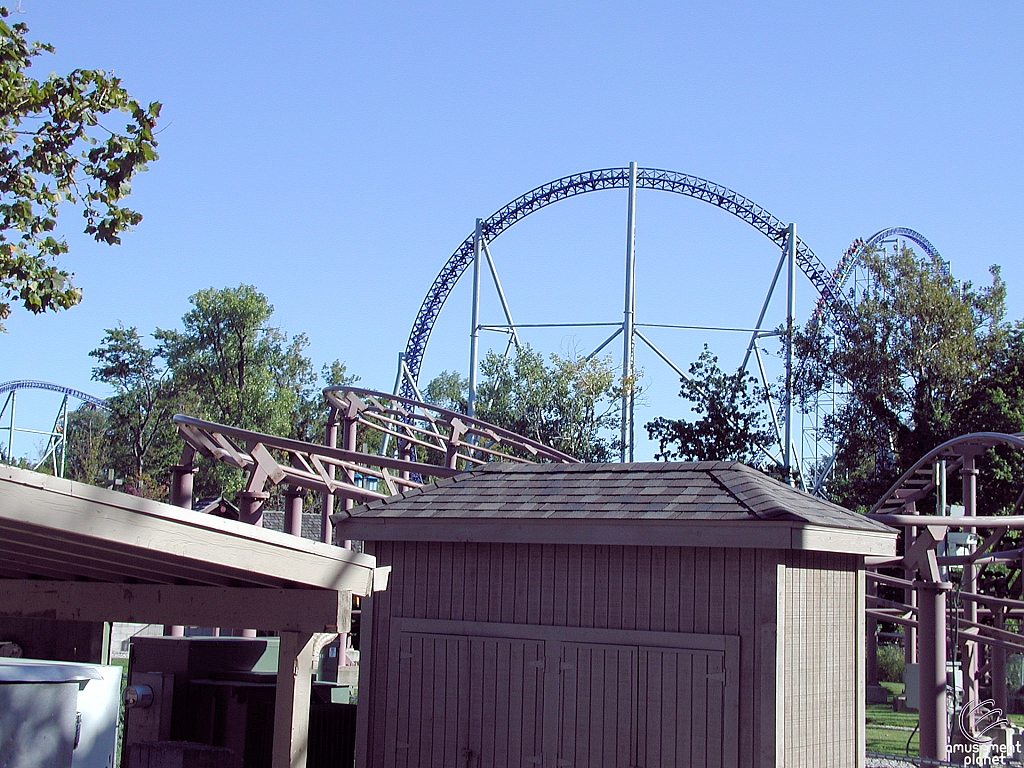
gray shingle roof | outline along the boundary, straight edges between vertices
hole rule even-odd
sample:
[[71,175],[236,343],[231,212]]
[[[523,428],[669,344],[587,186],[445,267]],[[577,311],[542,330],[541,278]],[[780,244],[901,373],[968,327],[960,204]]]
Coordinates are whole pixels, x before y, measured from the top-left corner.
[[865,531],[891,531],[887,527],[851,511],[796,490],[738,462],[699,462],[693,463],[577,464],[494,464],[352,509],[352,517],[507,519],[706,520],[710,521],[779,520]]

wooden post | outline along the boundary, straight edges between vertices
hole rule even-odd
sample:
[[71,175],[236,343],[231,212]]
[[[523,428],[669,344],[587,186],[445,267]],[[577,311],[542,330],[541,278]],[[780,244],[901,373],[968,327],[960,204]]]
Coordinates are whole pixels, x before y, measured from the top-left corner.
[[280,635],[272,756],[272,768],[305,768],[307,762],[309,713],[312,679],[313,649],[313,634],[283,631]]

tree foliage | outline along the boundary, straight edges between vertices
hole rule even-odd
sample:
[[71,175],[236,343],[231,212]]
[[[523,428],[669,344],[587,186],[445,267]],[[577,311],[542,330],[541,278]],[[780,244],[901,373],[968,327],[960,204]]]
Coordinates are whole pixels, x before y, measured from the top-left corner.
[[761,446],[769,446],[775,438],[768,430],[762,410],[765,396],[755,379],[742,371],[727,373],[720,369],[717,357],[705,346],[703,352],[689,367],[689,377],[681,380],[680,396],[691,403],[697,418],[692,420],[658,417],[645,425],[650,439],[659,441],[659,450],[654,457],[659,460],[705,461],[710,460],[736,460],[756,465],[762,464],[765,458]]
[[103,483],[103,470],[107,469],[106,452],[107,445],[106,438],[109,420],[107,411],[90,404],[84,404],[69,413],[66,438],[67,458],[65,476],[71,479],[91,484]]
[[[620,384],[608,358],[578,359],[551,354],[549,366],[542,355],[527,345],[508,357],[489,352],[481,363],[481,378],[477,393],[476,414],[478,418],[537,441],[585,461],[611,461],[619,447],[618,439],[608,433],[618,427]],[[427,385],[424,395],[430,403],[465,413],[468,382],[456,373],[446,371],[438,375]]]
[[157,330],[155,336],[160,345],[160,353],[173,373],[176,387],[190,394],[199,417],[242,428],[297,438],[296,420],[304,401],[315,395],[316,375],[311,362],[303,353],[309,342],[303,333],[290,338],[280,328],[269,324],[274,309],[265,295],[252,286],[243,284],[235,288],[201,290],[189,298],[193,308],[182,317],[182,330]]
[[[152,103],[145,107],[130,97],[118,78],[99,70],[77,69],[64,76],[53,74],[40,81],[27,75],[34,59],[55,49],[48,44],[28,41],[26,24],[7,24],[8,10],[0,7],[0,322],[10,315],[11,301],[18,300],[25,309],[36,313],[73,306],[81,299],[81,291],[71,283],[72,276],[52,261],[69,250],[65,239],[54,234],[62,206],[71,205],[80,209],[85,221],[84,232],[100,242],[118,244],[122,232],[141,222],[141,214],[123,205],[133,176],[157,158],[154,131],[161,104]],[[100,119],[113,117],[122,112],[121,126],[105,126]]]
[[[130,491],[153,497],[164,495],[170,466],[176,463],[183,447],[170,416],[179,412],[242,428],[309,441],[322,440],[327,412],[313,364],[305,354],[308,339],[301,334],[291,337],[271,322],[273,309],[266,296],[250,285],[199,291],[189,299],[193,308],[183,316],[181,330],[159,330],[154,333],[155,343],[147,344],[135,327],[108,329],[99,347],[91,353],[98,361],[92,377],[116,390],[108,400],[110,411],[102,422],[82,414],[73,439],[68,435],[73,477],[92,483],[111,469]],[[239,489],[242,474],[224,465],[203,460],[195,483],[199,496],[215,496]],[[327,385],[352,384],[359,378],[348,373],[345,364],[337,360],[322,369],[322,379]],[[97,427],[103,433],[98,445],[95,439]]]
[[99,363],[93,370],[93,379],[111,386],[116,392],[107,401],[110,410],[106,420],[105,431],[116,438],[107,443],[106,457],[109,469],[113,469],[118,478],[126,481],[132,489],[145,495],[155,495],[161,486],[162,476],[175,461],[175,431],[170,419],[180,405],[180,398],[169,371],[162,363],[158,349],[145,346],[136,327],[120,327],[108,329],[99,347],[90,353]]
[[818,391],[835,387],[847,392],[835,414],[826,419],[825,430],[837,442],[837,461],[831,488],[837,501],[853,507],[871,506],[898,476],[929,449],[971,428],[987,428],[967,404],[979,398],[990,402],[992,378],[1005,354],[1010,331],[1004,321],[1005,286],[994,266],[990,285],[978,288],[954,279],[940,258],[920,258],[907,248],[897,253],[869,250],[862,257],[868,275],[867,288],[856,301],[834,307],[831,325],[836,334],[829,344],[811,327],[794,338],[802,362],[798,389],[804,399]]

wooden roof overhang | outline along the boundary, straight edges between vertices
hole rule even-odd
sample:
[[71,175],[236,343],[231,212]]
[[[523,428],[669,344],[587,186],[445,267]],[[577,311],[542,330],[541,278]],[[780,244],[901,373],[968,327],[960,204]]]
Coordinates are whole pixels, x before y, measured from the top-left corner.
[[365,595],[386,584],[386,574],[375,568],[375,558],[333,546],[104,489],[0,465],[0,615],[16,617],[215,626],[301,632],[343,631],[348,628],[352,594]]
[[479,543],[518,543],[778,549],[845,553],[867,556],[894,555],[896,533],[837,529],[790,521],[677,520],[508,518],[474,519],[433,517],[425,518],[350,517],[334,515],[339,537],[368,541],[425,541]]
[[861,556],[894,555],[898,531],[875,521],[789,487],[737,462],[685,463],[492,465],[332,516],[338,537],[370,541],[422,541],[753,548],[847,553]]

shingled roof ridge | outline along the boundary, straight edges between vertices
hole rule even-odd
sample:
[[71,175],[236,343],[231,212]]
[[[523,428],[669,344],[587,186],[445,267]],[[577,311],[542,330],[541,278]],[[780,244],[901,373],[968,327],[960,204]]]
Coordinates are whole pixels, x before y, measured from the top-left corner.
[[[806,519],[781,505],[774,497],[774,492],[797,492],[760,471],[739,462],[733,462],[731,466],[712,469],[709,473],[741,504],[755,517],[765,520],[795,520],[806,521]],[[777,484],[779,488],[765,487],[765,481],[773,485]],[[758,492],[751,492],[750,484],[758,487]]]

